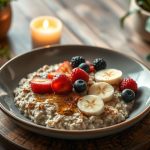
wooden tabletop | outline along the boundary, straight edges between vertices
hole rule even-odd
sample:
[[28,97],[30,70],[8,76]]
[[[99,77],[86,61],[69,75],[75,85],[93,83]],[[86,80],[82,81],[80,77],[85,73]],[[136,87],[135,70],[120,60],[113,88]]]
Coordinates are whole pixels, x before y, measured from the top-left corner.
[[[110,48],[123,53],[127,54],[136,58],[143,62],[150,67],[150,62],[146,58],[150,53],[150,44],[140,39],[137,34],[133,28],[134,22],[133,24],[131,16],[127,21],[124,29],[121,29],[119,23],[119,18],[125,13],[128,8],[128,4],[127,1],[119,0],[111,0],[107,1],[101,0],[19,0],[12,3],[13,17],[12,25],[7,38],[2,42],[0,44],[4,46],[9,46],[11,57],[13,57],[19,54],[24,53],[32,49],[30,33],[29,28],[30,21],[34,18],[38,16],[46,15],[50,15],[58,17],[64,23],[63,34],[61,44],[82,44],[98,46],[106,48]],[[33,150],[60,149],[87,149],[91,150],[96,149],[134,149],[134,150],[143,148],[148,149],[150,145],[150,113],[139,123],[133,127],[119,134],[109,137],[91,140],[81,141],[71,141],[49,138],[29,132],[17,126],[4,114],[0,110],[0,144],[3,145],[3,148],[0,145],[0,149],[4,149],[7,147],[9,149],[15,149],[16,145],[19,145],[27,149]]]

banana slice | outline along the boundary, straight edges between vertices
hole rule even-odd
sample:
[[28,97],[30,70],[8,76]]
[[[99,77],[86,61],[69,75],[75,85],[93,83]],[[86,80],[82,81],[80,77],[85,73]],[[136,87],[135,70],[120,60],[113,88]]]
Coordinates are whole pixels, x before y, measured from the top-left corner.
[[100,115],[104,110],[104,103],[102,99],[98,96],[94,95],[87,95],[83,97],[82,98],[82,99],[78,101],[77,105],[80,111],[87,115]]
[[95,83],[91,86],[90,87],[88,91],[88,94],[92,95],[96,95],[101,97],[101,99],[105,102],[109,101],[113,98],[114,90],[113,86],[105,82],[99,82]]
[[113,85],[114,84],[119,84],[122,78],[122,71],[115,69],[105,69],[100,71],[99,70],[96,74],[95,72],[95,80],[98,82],[106,82]]

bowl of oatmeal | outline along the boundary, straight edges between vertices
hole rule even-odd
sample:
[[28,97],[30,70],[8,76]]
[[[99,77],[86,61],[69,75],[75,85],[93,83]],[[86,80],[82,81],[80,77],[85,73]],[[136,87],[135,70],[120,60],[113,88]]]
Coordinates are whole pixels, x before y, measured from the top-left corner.
[[150,82],[149,78],[150,74],[149,69],[139,62],[122,54],[102,48],[96,47],[73,45],[68,46],[57,46],[40,49],[19,56],[11,60],[1,68],[0,73],[1,92],[0,103],[1,109],[17,124],[29,130],[49,136],[72,139],[78,139],[100,137],[119,132],[133,125],[144,117],[149,112],[150,100],[149,102]]

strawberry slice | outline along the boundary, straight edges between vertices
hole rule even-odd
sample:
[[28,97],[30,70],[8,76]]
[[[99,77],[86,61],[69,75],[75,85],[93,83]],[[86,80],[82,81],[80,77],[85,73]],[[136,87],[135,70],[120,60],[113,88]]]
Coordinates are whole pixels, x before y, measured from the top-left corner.
[[58,67],[57,72],[64,73],[71,73],[72,69],[71,65],[69,61],[64,61],[61,65],[60,63],[59,69]]
[[41,94],[48,93],[52,92],[51,85],[51,80],[49,79],[45,79],[38,77],[33,78],[30,82],[31,88],[34,93]]
[[83,70],[79,68],[75,68],[72,70],[71,77],[73,84],[76,80],[81,79],[87,82],[89,81],[89,77],[88,73]]
[[61,74],[57,75],[53,78],[51,86],[52,86],[53,93],[54,92],[58,94],[64,94],[72,91],[72,84],[69,78],[70,77],[68,77],[64,74]]
[[59,73],[57,72],[50,72],[51,73],[48,73],[47,77],[48,79],[52,79]]

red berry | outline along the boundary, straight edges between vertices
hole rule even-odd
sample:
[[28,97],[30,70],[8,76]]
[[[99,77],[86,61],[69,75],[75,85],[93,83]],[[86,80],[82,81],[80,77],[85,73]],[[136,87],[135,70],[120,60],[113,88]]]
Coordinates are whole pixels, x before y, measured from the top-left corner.
[[93,65],[90,65],[90,73],[93,72],[95,72],[95,69]]
[[56,75],[53,79],[52,82],[52,86],[51,84],[53,92],[57,93],[58,94],[64,94],[72,91],[72,84],[70,79],[64,74],[58,74],[60,75]]
[[94,66],[90,61],[86,61],[86,62],[90,67],[90,72],[89,70],[90,73],[95,72],[95,70]]
[[52,79],[59,73],[55,72],[50,72],[47,76],[48,79]]
[[72,70],[71,77],[73,84],[76,80],[81,79],[87,82],[88,82],[89,78],[89,77],[88,73],[83,70],[79,68],[75,68]]
[[132,80],[134,79],[129,78],[125,78],[121,81],[120,86],[120,90],[123,91],[125,89],[130,89],[134,91],[135,93],[138,89],[136,81]]
[[51,80],[49,79],[45,79],[37,77],[33,78],[30,82],[31,88],[34,93],[42,94],[52,92],[51,85]]
[[65,61],[61,64],[60,65],[57,70],[57,72],[64,73],[71,73],[72,68],[71,65],[69,61]]

